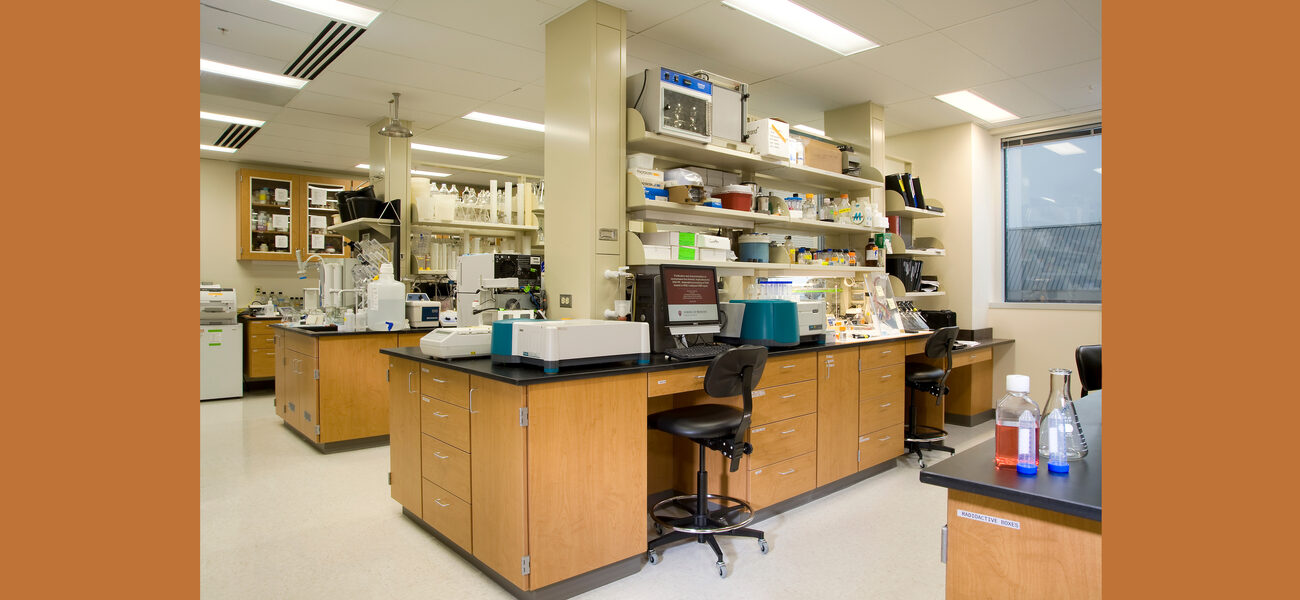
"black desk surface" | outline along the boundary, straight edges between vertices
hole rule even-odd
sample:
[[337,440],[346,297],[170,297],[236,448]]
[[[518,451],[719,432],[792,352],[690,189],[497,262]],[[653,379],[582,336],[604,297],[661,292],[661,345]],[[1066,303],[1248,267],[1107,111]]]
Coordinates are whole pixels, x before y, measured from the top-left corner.
[[[557,374],[545,374],[540,366],[495,364],[488,358],[439,359],[425,355],[418,347],[382,348],[381,353],[484,377],[516,385],[525,385],[627,374],[653,372],[705,365],[710,359],[682,361],[659,354],[652,355],[649,364],[643,365],[630,361],[587,366],[561,367]],[[769,356],[776,357],[878,344],[925,337],[930,334],[924,333],[829,344],[808,344],[790,348],[769,349]],[[993,346],[1012,343],[1012,339],[983,340],[979,345],[954,351],[954,353],[970,352]]]
[[1075,401],[1089,452],[1082,460],[1071,462],[1067,476],[1048,473],[1044,459],[1040,459],[1039,474],[1034,477],[1019,476],[1014,469],[999,469],[994,466],[995,441],[989,440],[921,471],[920,482],[1015,502],[1101,522],[1102,474],[1102,395],[1099,390]]
[[279,323],[271,324],[272,327],[299,334],[314,337],[327,337],[400,333],[423,334],[433,331],[438,328],[429,327],[427,328],[411,328],[403,330],[391,331],[372,331],[368,330],[352,331],[340,331],[336,330],[326,331],[312,330]]

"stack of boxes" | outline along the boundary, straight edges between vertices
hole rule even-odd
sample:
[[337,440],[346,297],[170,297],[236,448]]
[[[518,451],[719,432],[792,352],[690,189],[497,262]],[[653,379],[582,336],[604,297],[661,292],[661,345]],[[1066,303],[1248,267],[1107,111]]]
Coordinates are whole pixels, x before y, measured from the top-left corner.
[[645,258],[650,259],[690,261],[724,262],[729,260],[730,243],[729,238],[691,232],[673,231],[669,232],[639,233],[644,249]]

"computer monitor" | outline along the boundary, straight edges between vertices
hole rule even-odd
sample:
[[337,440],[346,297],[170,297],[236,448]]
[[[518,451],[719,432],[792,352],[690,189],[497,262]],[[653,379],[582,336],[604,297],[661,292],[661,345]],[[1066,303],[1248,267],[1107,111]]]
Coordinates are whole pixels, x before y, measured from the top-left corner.
[[660,272],[666,306],[667,326],[696,325],[720,325],[719,320],[716,271],[713,267],[672,265],[661,265]]

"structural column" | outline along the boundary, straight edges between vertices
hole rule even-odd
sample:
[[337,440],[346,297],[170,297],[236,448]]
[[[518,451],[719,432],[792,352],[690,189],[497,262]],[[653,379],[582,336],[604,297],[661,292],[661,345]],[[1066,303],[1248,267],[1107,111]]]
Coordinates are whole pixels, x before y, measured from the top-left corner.
[[626,59],[626,15],[623,10],[592,0],[576,7],[546,25],[545,123],[546,241],[546,284],[549,298],[548,316],[559,318],[598,318],[622,296],[623,283],[603,279],[605,269],[615,269],[624,262],[627,231],[625,177],[626,105],[624,75]]
[[[409,189],[411,162],[411,145],[410,138],[386,137],[377,132],[391,120],[384,118],[370,125],[369,177],[375,182],[374,186],[377,197],[385,201],[401,199],[400,231],[395,231],[393,248],[394,276],[397,280],[409,283],[411,277],[409,261],[398,254],[408,254],[408,229],[412,212]],[[410,121],[402,120],[404,126],[410,127]]]

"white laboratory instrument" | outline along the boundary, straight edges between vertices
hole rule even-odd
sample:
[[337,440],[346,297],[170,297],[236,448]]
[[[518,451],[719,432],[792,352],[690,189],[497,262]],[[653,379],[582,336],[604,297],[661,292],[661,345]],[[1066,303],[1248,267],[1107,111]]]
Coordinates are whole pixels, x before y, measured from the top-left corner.
[[651,353],[648,323],[640,322],[576,319],[560,321],[542,321],[520,320],[511,323],[508,344],[499,344],[503,351],[493,354],[493,361],[500,363],[522,363],[542,366],[545,373],[557,373],[561,366],[587,365],[634,360],[641,364],[649,364]]
[[440,316],[444,302],[431,300],[426,293],[408,293],[406,302],[407,318],[410,327],[414,328],[441,327]]
[[472,326],[470,327],[455,327],[441,328],[425,335],[420,342],[420,348],[423,353],[432,357],[445,359],[471,357],[487,357],[491,352],[492,326]]
[[237,297],[234,289],[212,284],[202,283],[200,289],[200,400],[241,397],[243,393],[242,370],[243,342],[243,325],[237,322]]
[[709,81],[664,68],[646,70],[628,76],[626,80],[626,96],[629,107],[635,109],[643,116],[646,131],[707,143],[712,142],[713,86]]
[[488,325],[497,318],[499,310],[524,310],[537,308],[529,295],[541,288],[541,257],[521,254],[493,253],[489,254],[466,254],[458,257],[457,302],[458,321],[461,326]]
[[806,342],[824,340],[824,335],[826,331],[826,301],[798,301],[798,328],[801,342]]

